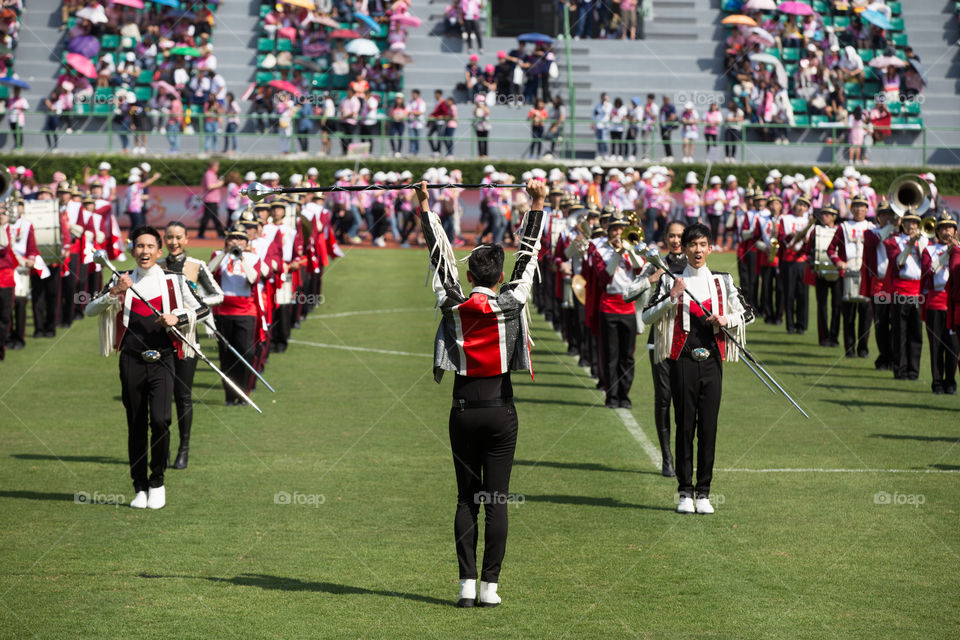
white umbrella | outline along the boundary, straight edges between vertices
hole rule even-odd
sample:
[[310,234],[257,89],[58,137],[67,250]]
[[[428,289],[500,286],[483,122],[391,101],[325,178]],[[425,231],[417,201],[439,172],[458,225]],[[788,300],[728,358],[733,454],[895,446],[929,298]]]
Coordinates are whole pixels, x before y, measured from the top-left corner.
[[776,9],[777,6],[775,0],[748,0],[742,7],[743,9],[754,10],[767,10],[771,11]]
[[379,49],[375,42],[368,39],[358,38],[348,42],[345,48],[348,53],[359,56],[375,56],[379,54]]
[[103,8],[99,6],[95,8],[85,7],[76,12],[76,17],[90,21],[92,23],[105,23],[108,21]]
[[773,35],[763,28],[758,27],[754,27],[749,30],[749,37],[771,46],[775,45],[776,41]]
[[788,78],[784,67],[781,61],[773,55],[764,53],[758,53],[749,55],[749,61],[764,64],[773,64],[777,77],[777,81],[780,86],[784,88],[788,86]]

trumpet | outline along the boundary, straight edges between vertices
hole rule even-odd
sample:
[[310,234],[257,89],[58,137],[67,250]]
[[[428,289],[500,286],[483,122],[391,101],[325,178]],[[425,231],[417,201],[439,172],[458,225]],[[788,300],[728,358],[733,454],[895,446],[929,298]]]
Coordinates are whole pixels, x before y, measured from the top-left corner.
[[780,241],[776,238],[772,238],[769,244],[768,252],[769,258],[771,262],[779,251],[780,245]]
[[937,219],[935,215],[929,215],[922,218],[920,225],[920,233],[930,241],[936,241],[936,235]]

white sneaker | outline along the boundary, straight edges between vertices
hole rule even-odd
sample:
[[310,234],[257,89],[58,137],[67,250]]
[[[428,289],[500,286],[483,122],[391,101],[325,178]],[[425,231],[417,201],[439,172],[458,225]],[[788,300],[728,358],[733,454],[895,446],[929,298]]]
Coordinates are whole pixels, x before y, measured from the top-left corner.
[[664,162],[669,163],[675,162],[674,161],[674,157],[671,155],[664,157]]
[[385,240],[382,236],[378,238],[374,239],[373,244],[378,247],[385,247],[386,245]]
[[161,486],[156,488],[150,488],[148,493],[146,507],[152,509],[162,509],[165,505],[165,487]]
[[460,589],[456,606],[459,607],[464,608],[475,607],[477,600],[477,579],[460,579]]
[[693,500],[689,497],[681,497],[677,507],[677,512],[683,514],[691,514],[695,513],[694,504]]
[[481,581],[480,584],[479,595],[477,604],[482,607],[496,607],[501,603],[501,599],[497,594],[497,583],[489,583]]
[[129,505],[131,508],[142,509],[146,508],[148,503],[148,499],[147,492],[143,491],[138,491],[134,498]]
[[708,498],[698,498],[695,505],[697,513],[704,514],[712,514],[715,512],[714,508],[710,502]]
[[628,156],[627,161],[631,163],[635,162],[636,160],[636,156],[631,154],[631,155]]

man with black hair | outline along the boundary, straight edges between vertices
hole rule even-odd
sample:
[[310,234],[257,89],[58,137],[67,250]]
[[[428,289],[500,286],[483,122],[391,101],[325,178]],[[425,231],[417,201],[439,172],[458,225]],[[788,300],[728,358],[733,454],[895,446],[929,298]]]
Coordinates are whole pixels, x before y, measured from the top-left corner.
[[[753,320],[753,311],[746,304],[730,274],[710,271],[705,262],[711,252],[712,240],[709,228],[699,222],[686,228],[681,239],[687,265],[680,276],[661,278],[654,300],[643,312],[643,322],[655,326],[654,361],[659,362],[669,358],[671,392],[673,397],[676,426],[676,469],[680,499],[677,509],[679,513],[713,514],[714,509],[709,500],[713,468],[718,416],[722,391],[722,361],[738,361],[738,349],[721,329],[730,330],[740,344],[744,344],[744,327]],[[697,483],[693,484],[693,437],[698,437],[697,458]]]
[[[131,232],[132,254],[137,266],[133,271],[114,275],[107,289],[86,305],[85,314],[100,316],[101,354],[106,357],[115,349],[118,353],[123,402],[127,416],[129,462],[136,495],[129,505],[135,508],[161,509],[165,504],[164,473],[169,456],[169,431],[176,359],[194,355],[191,349],[169,333],[168,329],[175,326],[193,343],[196,321],[204,319],[210,311],[192,292],[184,275],[165,272],[156,264],[161,254],[161,234],[151,226],[142,226]],[[161,314],[157,317],[140,296],[147,300]],[[149,446],[147,438],[148,426],[150,431]]]
[[[516,261],[510,281],[502,285],[498,293],[492,288],[503,282],[503,247],[493,244],[479,244],[469,255],[467,278],[474,288],[469,296],[464,295],[459,282],[454,254],[437,215],[431,211],[426,181],[416,187],[422,229],[434,270],[433,287],[443,318],[435,338],[434,361],[435,380],[439,383],[444,371],[454,371],[453,402],[449,420],[449,432],[458,488],[457,506],[454,524],[460,583],[457,607],[497,606],[501,600],[496,591],[507,538],[507,499],[518,428],[510,371],[531,371],[528,333],[524,313],[533,281],[544,218],[543,207],[548,188],[543,181],[531,178],[526,187],[532,208],[524,217]],[[476,549],[478,534],[477,523],[480,504],[484,505],[486,517],[484,554],[479,589],[477,584]]]

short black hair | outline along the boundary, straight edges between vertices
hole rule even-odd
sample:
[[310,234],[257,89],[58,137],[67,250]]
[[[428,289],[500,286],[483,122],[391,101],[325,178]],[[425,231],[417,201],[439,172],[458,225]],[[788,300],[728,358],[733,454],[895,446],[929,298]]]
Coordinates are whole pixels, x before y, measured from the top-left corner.
[[710,228],[701,223],[695,223],[685,228],[681,240],[682,247],[687,247],[688,245],[701,238],[706,238],[708,243],[712,242],[712,238]]
[[135,245],[137,239],[142,235],[146,234],[151,235],[156,239],[158,247],[162,246],[162,237],[159,231],[155,227],[148,225],[143,225],[133,230],[130,235],[130,240],[131,244]]
[[490,288],[496,285],[500,278],[503,271],[504,255],[503,247],[498,244],[486,243],[477,246],[471,253],[468,259],[468,271],[472,275],[475,285]]

